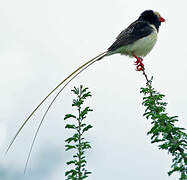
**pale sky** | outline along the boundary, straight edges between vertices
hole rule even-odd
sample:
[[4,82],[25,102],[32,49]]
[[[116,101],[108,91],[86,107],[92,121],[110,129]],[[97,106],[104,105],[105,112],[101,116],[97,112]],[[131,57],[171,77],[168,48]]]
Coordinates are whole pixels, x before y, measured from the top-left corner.
[[149,77],[154,76],[153,86],[159,91],[167,96],[164,100],[168,102],[167,111],[170,115],[179,115],[179,121],[178,126],[186,128],[186,94],[187,90],[186,79],[187,72],[186,51],[187,33],[186,10],[186,0],[177,1],[161,0],[154,1],[148,0],[135,1],[117,0],[96,0],[92,1],[86,0],[73,1],[55,0],[5,0],[0,0],[0,81],[1,85],[0,122],[0,152],[2,156],[0,160],[0,174],[5,174],[4,180],[59,180],[64,179],[64,172],[68,169],[65,162],[71,159],[71,153],[64,152],[64,141],[68,136],[67,130],[64,129],[65,123],[63,119],[65,114],[73,111],[71,105],[73,97],[71,91],[73,87],[82,84],[89,88],[93,96],[86,102],[94,111],[89,114],[87,121],[94,126],[88,134],[88,138],[91,142],[92,148],[88,154],[88,170],[93,171],[87,180],[121,180],[125,179],[132,180],[178,180],[178,173],[168,177],[167,173],[170,169],[172,157],[163,151],[159,150],[157,146],[150,143],[150,136],[145,135],[151,128],[150,121],[143,117],[144,110],[140,88],[145,86],[145,80],[141,72],[136,72],[133,63],[134,59],[125,56],[115,55],[104,58],[85,71],[68,86],[57,100],[47,116],[37,138],[29,164],[26,175],[23,175],[24,166],[35,130],[49,101],[43,106],[29,122],[15,142],[9,153],[4,158],[4,153],[11,139],[24,120],[44,97],[65,77],[79,66],[91,58],[105,51],[113,42],[118,34],[132,22],[137,19],[141,12],[147,9],[152,9],[159,12],[166,20],[160,27],[157,43],[150,54],[144,58],[145,67]]

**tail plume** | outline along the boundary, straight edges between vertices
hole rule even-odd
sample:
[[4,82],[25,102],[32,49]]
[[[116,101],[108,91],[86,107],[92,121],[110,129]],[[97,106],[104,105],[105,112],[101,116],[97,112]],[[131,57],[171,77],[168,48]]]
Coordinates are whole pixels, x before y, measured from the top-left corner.
[[78,68],[74,71],[57,85],[54,89],[52,89],[49,93],[36,107],[30,114],[23,123],[18,130],[12,139],[6,151],[6,155],[12,146],[17,137],[26,124],[40,107],[49,97],[50,96],[63,84],[68,80],[69,80],[57,94],[48,107],[43,117],[35,134],[31,147],[28,158],[26,164],[27,165],[29,157],[30,157],[31,151],[35,140],[41,125],[45,117],[51,106],[60,93],[74,78],[91,65],[96,62],[104,58],[107,54],[107,52],[103,52],[105,53],[102,53],[88,61],[84,64]]

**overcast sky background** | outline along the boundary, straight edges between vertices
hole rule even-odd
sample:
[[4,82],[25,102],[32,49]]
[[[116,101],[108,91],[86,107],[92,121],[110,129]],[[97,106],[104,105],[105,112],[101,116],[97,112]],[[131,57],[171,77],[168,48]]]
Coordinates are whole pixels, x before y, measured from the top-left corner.
[[63,79],[76,68],[91,58],[106,50],[113,42],[118,34],[140,15],[145,9],[152,9],[158,11],[166,20],[160,28],[157,43],[153,50],[144,60],[145,67],[149,77],[154,76],[153,86],[159,91],[166,95],[165,100],[169,103],[167,111],[172,115],[178,115],[180,120],[177,126],[186,127],[187,114],[186,109],[186,94],[187,90],[186,81],[187,70],[186,51],[187,30],[186,17],[186,1],[140,0],[142,1],[110,0],[80,0],[76,1],[70,0],[66,1],[62,0],[5,0],[0,0],[0,82],[1,86],[0,121],[0,173],[2,180],[34,180],[60,180],[64,178],[64,173],[67,168],[64,163],[71,159],[72,154],[64,151],[64,140],[70,135],[64,130],[65,123],[63,119],[66,113],[74,112],[71,106],[73,96],[70,91],[73,87],[82,84],[88,87],[93,96],[86,102],[94,111],[89,114],[87,121],[93,125],[93,129],[89,132],[87,137],[91,141],[92,149],[88,154],[88,168],[92,173],[88,180],[120,180],[124,179],[135,180],[139,179],[148,180],[177,180],[178,174],[168,177],[166,173],[170,170],[171,158],[166,152],[158,150],[157,146],[150,143],[150,138],[146,134],[151,127],[150,123],[142,115],[145,109],[141,106],[142,98],[140,87],[145,86],[145,80],[141,72],[135,72],[134,60],[125,56],[115,55],[105,58],[86,70],[68,86],[57,100],[47,116],[36,141],[26,175],[23,175],[24,166],[32,138],[42,115],[49,102],[48,100],[29,122],[20,135],[6,157],[3,154],[9,142],[24,120],[40,101],[52,89]]

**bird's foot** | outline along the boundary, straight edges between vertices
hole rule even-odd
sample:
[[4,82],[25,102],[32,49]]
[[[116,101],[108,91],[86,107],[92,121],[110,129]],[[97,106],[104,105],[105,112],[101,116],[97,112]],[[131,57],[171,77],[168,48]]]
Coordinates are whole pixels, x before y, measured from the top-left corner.
[[135,54],[134,56],[137,60],[136,62],[135,60],[136,70],[137,71],[142,71],[146,68],[144,68],[144,64],[142,63],[143,59],[141,57],[137,57]]

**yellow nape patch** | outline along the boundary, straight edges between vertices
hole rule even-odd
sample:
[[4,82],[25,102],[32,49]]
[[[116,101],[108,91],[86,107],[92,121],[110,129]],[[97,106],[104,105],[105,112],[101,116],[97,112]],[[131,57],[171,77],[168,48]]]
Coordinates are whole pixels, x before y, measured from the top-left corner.
[[157,15],[158,19],[160,16],[160,14],[156,11],[154,11],[154,14]]

